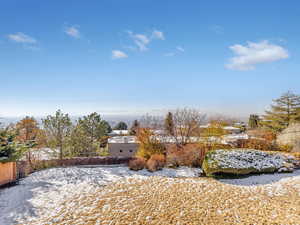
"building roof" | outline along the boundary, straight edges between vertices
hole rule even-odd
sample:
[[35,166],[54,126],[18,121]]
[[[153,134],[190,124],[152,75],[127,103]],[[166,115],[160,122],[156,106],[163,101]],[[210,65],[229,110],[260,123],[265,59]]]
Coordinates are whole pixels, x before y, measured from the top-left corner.
[[226,126],[222,128],[225,130],[239,130],[241,129],[236,127],[230,126]]
[[136,136],[114,136],[116,137],[112,137],[108,139],[108,143],[110,144],[113,143],[138,143]]
[[113,131],[108,134],[111,135],[128,135],[129,133],[129,131],[127,130],[111,130]]

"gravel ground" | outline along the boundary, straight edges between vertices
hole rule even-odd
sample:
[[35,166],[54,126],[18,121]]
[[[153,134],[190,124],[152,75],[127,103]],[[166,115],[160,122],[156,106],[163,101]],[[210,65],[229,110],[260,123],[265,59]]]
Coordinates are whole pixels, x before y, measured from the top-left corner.
[[[26,217],[18,217],[19,224],[43,225],[48,224],[84,225],[101,224],[127,225],[132,224],[164,224],[185,225],[215,224],[300,224],[300,170],[290,174],[281,174],[254,176],[238,179],[224,179],[216,180],[212,178],[201,178],[195,177],[199,171],[193,171],[183,167],[179,171],[171,169],[151,174],[145,171],[133,172],[124,167],[115,168],[73,168],[71,173],[69,169],[53,169],[39,172],[27,178],[38,177],[51,184],[47,189],[38,187],[34,196],[28,199],[34,214],[28,213]],[[181,176],[194,176],[194,178],[169,178]],[[58,178],[64,178],[69,180],[60,182]],[[111,182],[101,183],[105,178]],[[25,186],[33,183],[26,180]],[[0,191],[0,210],[2,200]],[[49,178],[55,173],[55,179]],[[100,179],[94,178],[97,173]]]

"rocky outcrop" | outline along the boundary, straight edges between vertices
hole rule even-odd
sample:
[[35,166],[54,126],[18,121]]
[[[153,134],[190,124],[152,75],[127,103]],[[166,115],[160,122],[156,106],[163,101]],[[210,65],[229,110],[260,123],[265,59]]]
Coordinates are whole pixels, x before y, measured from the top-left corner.
[[300,152],[300,123],[294,123],[280,133],[277,137],[277,143],[281,145],[289,145],[293,147],[292,150],[294,152]]
[[294,168],[294,164],[296,161],[294,157],[289,155],[276,152],[269,152],[251,149],[233,149],[227,150],[223,149],[219,149],[208,152],[205,157],[202,167],[206,175],[210,176],[218,173],[235,174],[265,173],[282,172],[292,172]]

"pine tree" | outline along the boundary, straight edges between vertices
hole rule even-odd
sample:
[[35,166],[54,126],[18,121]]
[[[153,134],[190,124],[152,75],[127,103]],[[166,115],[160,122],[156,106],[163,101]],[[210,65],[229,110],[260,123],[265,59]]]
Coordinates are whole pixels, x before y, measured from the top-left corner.
[[293,93],[289,91],[289,92],[283,94],[280,98],[273,100],[274,104],[271,105],[271,109],[270,111],[266,111],[266,115],[264,117],[264,121],[262,121],[262,124],[268,128],[276,132],[280,132],[281,131],[287,127],[293,122],[300,121],[300,96]]
[[128,128],[126,123],[122,121],[118,123],[114,128],[114,130],[127,130]]
[[130,129],[130,135],[137,135],[138,130],[140,126],[139,122],[137,121],[139,120],[134,120],[132,127]]
[[48,144],[53,148],[58,148],[59,150],[59,158],[62,159],[64,155],[65,146],[70,135],[72,124],[71,120],[68,114],[64,114],[61,110],[57,110],[55,114],[56,115],[52,116],[50,115],[45,118],[47,119],[42,119],[43,125],[46,135],[48,139]]
[[258,128],[259,124],[259,120],[260,120],[258,115],[252,114],[251,114],[249,118],[248,125],[251,129],[253,129]]
[[165,119],[165,129],[169,135],[174,135],[174,127],[173,114],[170,112],[169,111]]

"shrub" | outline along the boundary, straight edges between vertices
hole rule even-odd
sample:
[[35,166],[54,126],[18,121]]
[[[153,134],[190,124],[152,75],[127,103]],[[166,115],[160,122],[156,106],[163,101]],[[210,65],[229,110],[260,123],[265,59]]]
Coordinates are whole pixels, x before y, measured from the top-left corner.
[[129,168],[132,170],[136,171],[141,170],[145,168],[146,162],[144,158],[139,157],[134,159],[133,159],[129,161]]
[[155,154],[153,155],[152,155],[148,161],[147,160],[146,166],[149,171],[153,172],[159,170],[160,170],[165,166],[166,160],[164,155],[159,154]]
[[252,139],[242,140],[238,140],[236,144],[236,147],[239,148],[244,148],[255,149],[265,151],[283,151],[287,152],[291,151],[291,147],[287,145],[279,145],[277,144],[273,141],[268,141],[264,139],[258,139],[250,138]]
[[153,138],[152,134],[153,135],[152,131],[148,129],[140,129],[137,137],[139,142],[139,147],[136,155],[143,158],[148,159],[153,155],[156,154],[164,154],[165,150],[165,145],[158,140],[154,138]]
[[37,171],[50,168],[57,167],[58,165],[58,161],[54,160],[33,160],[30,164],[31,168],[33,171]]
[[296,159],[300,161],[300,152],[294,152],[292,153],[291,153]]
[[207,152],[211,150],[220,149],[224,149],[233,148],[229,145],[228,145],[213,143],[204,142],[202,143],[192,144],[182,145],[184,146],[169,145],[167,149],[167,153],[166,162],[169,167],[187,166],[192,167],[201,167],[203,161],[206,153]]
[[276,133],[273,132],[273,131],[266,129],[262,128],[258,128],[256,129],[252,129],[247,131],[247,134],[251,137],[261,139],[263,139],[269,142],[271,142],[275,140],[276,140]]

